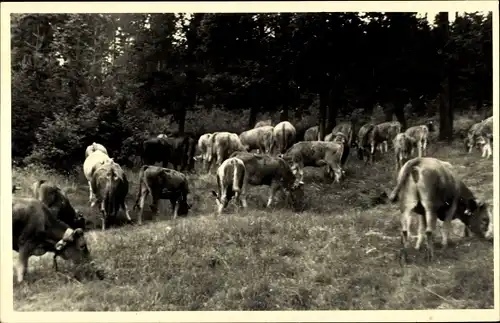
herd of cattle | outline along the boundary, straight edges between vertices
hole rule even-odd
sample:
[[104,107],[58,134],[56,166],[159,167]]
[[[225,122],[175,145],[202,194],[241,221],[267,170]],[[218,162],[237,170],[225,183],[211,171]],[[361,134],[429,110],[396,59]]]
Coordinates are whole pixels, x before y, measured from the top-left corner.
[[[476,197],[456,174],[451,163],[427,156],[429,133],[435,130],[432,121],[403,130],[399,121],[365,124],[355,132],[355,124],[348,122],[339,124],[321,141],[318,125],[307,129],[300,141],[295,128],[288,120],[273,126],[270,120],[258,122],[254,128],[241,133],[219,132],[205,134],[196,139],[186,135],[169,136],[162,134],[143,142],[142,158],[143,164],[139,173],[139,185],[134,210],[139,209],[137,221],[141,225],[145,200],[151,193],[153,213],[157,213],[159,199],[170,199],[174,219],[179,215],[186,215],[191,207],[188,201],[190,186],[185,172],[194,170],[195,161],[200,161],[204,172],[211,172],[212,165],[216,165],[217,191],[212,191],[219,216],[233,198],[243,208],[247,207],[246,197],[247,185],[265,185],[271,187],[266,206],[271,206],[277,192],[281,189],[294,203],[302,199],[304,184],[304,167],[325,167],[325,175],[338,183],[345,177],[345,169],[350,150],[356,150],[358,159],[374,163],[376,152],[387,153],[389,144],[393,147],[398,184],[385,200],[399,203],[402,227],[401,233],[405,251],[408,244],[408,233],[411,213],[419,214],[419,233],[416,249],[425,239],[429,260],[433,255],[432,233],[438,217],[443,223],[443,247],[447,245],[451,220],[458,218],[465,224],[465,236],[470,232],[487,239],[493,239],[493,222],[490,207]],[[12,202],[13,222],[13,249],[18,252],[17,278],[20,283],[25,275],[29,256],[34,255],[40,256],[47,252],[54,252],[54,267],[57,271],[57,256],[71,260],[75,263],[93,263],[84,237],[85,219],[82,213],[72,207],[65,191],[53,183],[41,179],[32,185],[33,198],[14,197]],[[86,148],[83,169],[89,188],[89,202],[91,209],[99,205],[103,231],[110,218],[116,218],[118,211],[122,208],[128,221],[132,221],[125,201],[129,191],[129,182],[121,166],[112,159],[104,146],[94,142]],[[491,155],[493,116],[471,126],[465,141],[466,150],[470,153],[477,146],[488,159]],[[161,161],[163,167],[153,165]],[[169,162],[174,168],[167,168]],[[17,187],[13,185],[13,194]]]

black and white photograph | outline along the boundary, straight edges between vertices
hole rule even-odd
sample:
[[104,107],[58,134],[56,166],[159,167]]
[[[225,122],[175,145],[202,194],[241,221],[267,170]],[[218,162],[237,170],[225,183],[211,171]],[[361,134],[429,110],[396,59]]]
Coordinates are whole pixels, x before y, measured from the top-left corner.
[[[432,6],[432,1],[398,2],[355,1],[322,2],[300,2],[265,3],[254,3],[220,2],[212,11],[207,3],[186,2],[186,11],[167,3],[81,2],[73,8],[70,2],[24,5],[16,10],[16,3],[2,3],[2,130],[1,134],[2,194],[2,286],[3,309],[10,312],[1,321],[31,312],[164,312],[153,321],[172,320],[167,311],[193,312],[192,321],[217,321],[217,311],[246,311],[225,321],[293,320],[307,321],[348,320],[352,310],[356,321],[376,320],[378,310],[431,310],[427,312],[385,314],[380,321],[499,320],[498,182],[498,113],[498,4],[494,1],[454,1]],[[123,322],[141,322],[141,315],[123,314]],[[484,310],[456,315],[453,310]],[[118,322],[117,318],[101,316],[101,321]],[[316,319],[314,311],[332,311]],[[70,322],[88,321],[78,314]],[[42,319],[33,314],[28,321]]]

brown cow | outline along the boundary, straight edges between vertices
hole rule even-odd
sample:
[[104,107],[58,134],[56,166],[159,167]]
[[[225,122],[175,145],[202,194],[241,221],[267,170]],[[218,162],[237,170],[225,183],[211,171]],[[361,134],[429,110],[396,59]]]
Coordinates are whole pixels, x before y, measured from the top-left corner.
[[[416,126],[411,127],[406,130],[405,133],[408,137],[412,138],[415,143],[416,149],[417,147],[418,157],[421,157],[427,155],[427,151],[428,141],[429,132],[433,131],[433,124],[430,120],[426,125],[422,125]],[[413,148],[411,153],[413,156]]]
[[238,135],[234,133],[228,132],[214,132],[211,138],[211,153],[208,161],[211,165],[215,158],[217,167],[219,167],[225,159],[229,158],[231,154],[237,151],[247,151],[243,145]]
[[[354,127],[353,123],[351,122],[343,122],[341,123],[340,123],[334,127],[331,133],[334,134],[341,132],[345,135],[347,141],[346,144],[351,147],[353,137]],[[326,142],[326,137],[325,140]]]
[[492,149],[491,145],[493,140],[493,116],[484,120],[479,127],[475,133],[475,143],[481,148],[482,152],[482,157],[489,158],[492,154]]
[[230,200],[234,197],[237,202],[244,208],[247,208],[247,204],[245,196],[246,185],[245,180],[245,175],[246,171],[244,162],[240,159],[236,157],[231,157],[225,160],[218,169],[216,175],[218,192],[212,190],[212,193],[215,197],[218,210],[218,215],[221,215],[224,208],[226,208]]
[[356,142],[354,144],[356,148],[357,146],[357,151],[358,159],[363,161],[365,156],[367,157],[365,161],[365,163],[369,163],[367,162],[371,159],[370,156],[371,156],[370,151],[370,138],[375,126],[373,123],[367,123],[361,127],[358,133],[358,138]]
[[443,221],[442,230],[442,246],[446,249],[452,219],[459,218],[465,225],[465,232],[466,237],[469,230],[481,237],[488,239],[493,239],[493,229],[492,216],[487,205],[482,201],[478,200],[466,185],[455,174],[454,168],[450,163],[431,157],[417,157],[406,162],[399,172],[396,186],[389,196],[389,202],[398,202],[401,214],[403,255],[407,261],[406,251],[408,247],[408,234],[412,212],[418,214],[419,226],[419,234],[415,249],[419,249],[424,239],[427,245],[427,256],[430,261],[434,256],[433,240],[433,233],[438,218]]
[[396,164],[396,173],[410,157],[416,144],[415,140],[411,137],[404,133],[400,133],[396,135],[393,141],[393,145],[394,149]]
[[319,139],[319,126],[312,126],[305,131],[304,136],[304,141],[318,141]]
[[378,146],[383,144],[386,152],[388,151],[388,143],[393,141],[396,135],[401,132],[402,126],[399,121],[391,121],[389,122],[385,122],[375,125],[372,132],[370,132],[369,140],[370,144],[370,153],[373,162],[374,160],[375,150]]
[[208,161],[212,152],[212,145],[211,141],[212,133],[207,133],[203,135],[198,139],[198,149],[199,155],[195,156],[194,159],[197,160],[201,160],[202,162],[202,166],[208,173],[210,166],[208,163]]

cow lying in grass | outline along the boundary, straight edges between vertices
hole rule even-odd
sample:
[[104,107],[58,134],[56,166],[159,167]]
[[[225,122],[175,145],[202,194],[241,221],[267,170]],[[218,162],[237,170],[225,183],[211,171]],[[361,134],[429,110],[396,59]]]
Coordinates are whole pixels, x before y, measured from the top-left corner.
[[424,238],[427,246],[427,257],[430,261],[434,256],[433,239],[433,232],[436,226],[437,219],[443,220],[442,233],[442,244],[443,248],[447,247],[450,228],[452,220],[458,218],[465,224],[465,237],[469,234],[469,230],[478,236],[488,239],[493,239],[493,229],[492,216],[488,206],[482,201],[478,200],[467,186],[456,175],[453,167],[450,163],[431,157],[417,157],[408,161],[400,170],[396,186],[389,196],[389,201],[398,202],[401,214],[403,253],[406,262],[407,259],[408,234],[412,212],[418,214],[419,234],[415,249],[420,249]]

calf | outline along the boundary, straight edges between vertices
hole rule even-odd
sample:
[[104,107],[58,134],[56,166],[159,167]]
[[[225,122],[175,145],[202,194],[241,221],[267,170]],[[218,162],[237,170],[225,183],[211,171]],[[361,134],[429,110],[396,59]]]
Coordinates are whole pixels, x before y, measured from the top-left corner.
[[13,250],[19,252],[19,257],[17,263],[17,280],[19,283],[23,281],[28,267],[28,260],[31,255],[41,256],[48,252],[52,252],[66,260],[70,260],[77,264],[91,262],[91,258],[84,235],[83,230],[79,228],[74,230],[55,216],[43,202],[33,198],[25,198],[13,197],[12,204],[12,226]]
[[271,147],[273,139],[273,126],[262,126],[257,128],[251,129],[243,132],[238,136],[243,146],[249,151],[253,149],[257,149],[261,153],[268,153]]
[[106,149],[103,145],[94,142],[86,148],[85,154],[85,158],[86,158],[92,153],[96,151],[100,151],[107,155],[109,155]]
[[396,164],[396,173],[402,167],[405,162],[409,159],[416,144],[413,138],[409,136],[405,133],[400,133],[396,135],[393,141],[393,145],[394,149]]
[[295,144],[282,156],[284,160],[288,162],[293,173],[297,176],[300,181],[303,181],[303,168],[308,166],[317,167],[327,166],[326,171],[328,175],[332,170],[336,181],[335,182],[339,183],[344,173],[341,166],[341,162],[344,151],[344,145],[336,142],[332,142],[318,141],[314,142],[306,141],[302,141]]
[[145,200],[150,193],[153,201],[150,206],[151,210],[157,215],[158,209],[157,205],[160,199],[169,199],[171,203],[173,211],[173,219],[175,220],[178,215],[186,215],[191,207],[187,202],[187,196],[189,193],[189,187],[186,175],[173,169],[144,165],[141,169],[139,175],[139,188],[136,201],[134,206],[134,210],[139,208],[138,220],[138,224],[142,224],[143,211]]
[[236,157],[232,157],[225,160],[218,169],[216,177],[217,179],[217,183],[218,193],[212,190],[212,193],[215,197],[219,215],[221,215],[224,208],[226,208],[233,195],[235,200],[239,202],[243,208],[247,208],[247,204],[245,196],[245,173],[246,171],[244,162]]
[[418,214],[419,226],[419,234],[415,249],[419,249],[424,239],[427,246],[427,257],[430,261],[434,256],[433,239],[433,232],[435,228],[437,219],[443,220],[442,233],[442,244],[443,248],[447,247],[450,228],[452,220],[458,218],[465,224],[465,236],[469,230],[481,237],[492,239],[493,233],[492,215],[485,203],[477,199],[467,186],[457,177],[451,164],[432,157],[417,157],[406,162],[399,172],[396,186],[389,196],[389,201],[398,202],[401,214],[403,253],[405,260],[407,260],[408,234],[412,212]]
[[257,186],[264,185],[270,186],[270,192],[266,207],[270,207],[270,206],[275,198],[276,193],[280,190],[288,194],[291,198],[295,206],[303,192],[302,187],[304,183],[301,181],[297,180],[292,171],[285,161],[281,158],[268,155],[256,154],[245,152],[235,152],[230,156],[240,159],[245,164],[245,185],[248,184]]
[[[406,135],[412,139],[415,144],[418,153],[418,157],[421,157],[427,155],[428,137],[430,131],[433,131],[433,125],[431,120],[427,125],[423,125],[415,126],[408,128],[405,132]],[[414,148],[412,146],[412,155]]]
[[92,175],[91,186],[96,195],[96,201],[99,206],[100,204],[102,230],[105,230],[107,222],[110,216],[115,219],[120,208],[125,212],[128,223],[132,222],[128,208],[125,202],[129,187],[127,177],[120,166],[112,160],[109,160],[97,166]]

